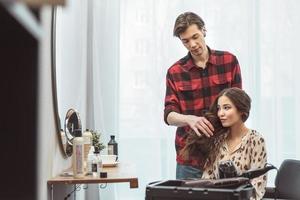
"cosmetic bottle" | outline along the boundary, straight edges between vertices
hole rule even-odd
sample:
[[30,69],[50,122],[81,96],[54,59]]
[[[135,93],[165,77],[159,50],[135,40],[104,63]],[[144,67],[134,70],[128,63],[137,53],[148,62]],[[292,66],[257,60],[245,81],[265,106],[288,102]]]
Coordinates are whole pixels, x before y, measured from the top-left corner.
[[87,173],[88,175],[92,175],[92,166],[94,157],[94,153],[95,149],[94,151],[94,146],[91,146],[88,154],[87,161]]
[[107,146],[108,150],[108,155],[114,155],[118,156],[118,145],[116,141],[115,140],[115,136],[113,135],[110,136],[110,141],[109,141]]
[[92,164],[92,171],[93,177],[100,177],[100,173],[102,169],[102,161],[101,161],[99,149],[96,146],[95,148]]
[[84,160],[86,166],[86,164],[88,155],[90,148],[92,144],[92,133],[88,130],[90,129],[86,129],[86,132],[85,130],[82,136],[84,140]]
[[75,130],[74,131],[74,136],[75,136],[73,140],[73,174],[74,178],[82,178],[84,175],[84,159],[83,155],[84,145],[84,140],[82,136],[81,129],[77,129]]

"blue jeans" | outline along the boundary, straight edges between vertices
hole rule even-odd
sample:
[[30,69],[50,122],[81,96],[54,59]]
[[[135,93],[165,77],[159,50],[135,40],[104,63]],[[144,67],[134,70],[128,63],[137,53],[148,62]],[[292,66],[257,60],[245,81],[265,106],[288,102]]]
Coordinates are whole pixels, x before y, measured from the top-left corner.
[[197,178],[201,178],[203,173],[200,169],[195,168],[191,166],[183,165],[177,163],[176,170],[176,179],[180,179]]

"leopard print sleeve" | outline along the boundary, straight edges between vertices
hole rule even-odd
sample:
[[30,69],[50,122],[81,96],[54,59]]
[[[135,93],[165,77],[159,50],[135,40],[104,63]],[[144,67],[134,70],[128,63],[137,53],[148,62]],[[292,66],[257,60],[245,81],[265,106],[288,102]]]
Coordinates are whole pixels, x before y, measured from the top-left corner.
[[[257,169],[265,167],[265,166],[267,162],[267,156],[266,152],[265,141],[262,136],[255,132],[251,138],[251,143],[250,148],[252,149],[251,162],[251,169]],[[267,183],[267,177],[266,175],[262,175],[262,176],[255,178],[251,180],[251,183],[255,189],[256,193],[256,195],[255,199],[257,200],[262,199],[265,192],[265,188]]]

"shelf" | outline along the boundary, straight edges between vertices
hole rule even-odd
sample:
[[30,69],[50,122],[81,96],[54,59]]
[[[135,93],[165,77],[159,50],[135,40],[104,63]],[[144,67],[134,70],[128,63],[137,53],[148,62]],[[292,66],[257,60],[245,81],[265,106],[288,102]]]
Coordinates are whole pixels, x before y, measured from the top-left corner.
[[11,2],[16,3],[21,3],[19,2],[27,4],[29,6],[33,6],[33,7],[45,5],[65,5],[67,0],[0,0],[0,2],[11,3]]
[[53,178],[52,178],[47,181],[48,185],[61,184],[82,184],[111,183],[115,183],[128,182],[130,186],[130,188],[138,188],[138,179],[135,175],[135,167],[131,164],[127,164],[121,163],[116,167],[105,167],[104,166],[103,171],[108,173],[107,178],[99,178],[91,176],[85,176],[82,178],[65,177],[61,176],[57,176]]
[[65,5],[66,1],[67,0],[20,0],[31,6],[35,6],[48,5]]

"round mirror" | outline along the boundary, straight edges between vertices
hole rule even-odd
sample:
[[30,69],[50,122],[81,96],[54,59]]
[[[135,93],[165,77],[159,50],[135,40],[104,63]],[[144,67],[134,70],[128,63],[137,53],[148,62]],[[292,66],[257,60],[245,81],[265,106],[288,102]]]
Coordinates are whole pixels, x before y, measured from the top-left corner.
[[79,115],[79,113],[75,110],[73,109],[69,109],[67,113],[65,118],[64,131],[68,142],[72,144],[72,140],[74,139],[74,134],[75,130],[82,130],[81,121]]
[[56,75],[56,10],[57,10],[55,6],[52,7],[51,32],[51,66],[52,72],[51,70],[52,84],[52,89],[53,103],[55,119],[56,130],[58,137],[59,144],[63,153],[64,157],[68,157],[72,155],[72,144],[68,138],[64,130],[62,129],[59,115],[58,110],[57,92]]
[[[56,119],[57,131],[63,152],[66,158],[72,155],[72,151],[67,151],[68,146],[72,145],[72,132],[68,132],[68,128],[64,129],[65,120],[64,122],[64,116],[68,115],[70,108],[73,108],[81,114],[82,119],[86,119],[85,112],[86,114],[86,89],[88,86],[86,85],[87,75],[85,71],[86,67],[87,57],[86,40],[87,42],[87,28],[86,26],[87,20],[85,3],[80,3],[76,1],[70,1],[66,7],[56,6],[52,8],[52,40],[51,44],[52,50],[52,79],[53,97]],[[66,135],[62,134],[61,130],[63,128]]]
[[72,109],[69,109],[66,115],[65,120],[64,127],[64,131],[62,137],[66,137],[66,141],[65,139],[66,144],[64,144],[64,139],[63,141],[62,139],[63,143],[64,150],[67,156],[71,156],[72,154],[72,147],[73,141],[75,134],[74,134],[76,130],[82,130],[81,121],[79,115],[79,114],[76,110]]

